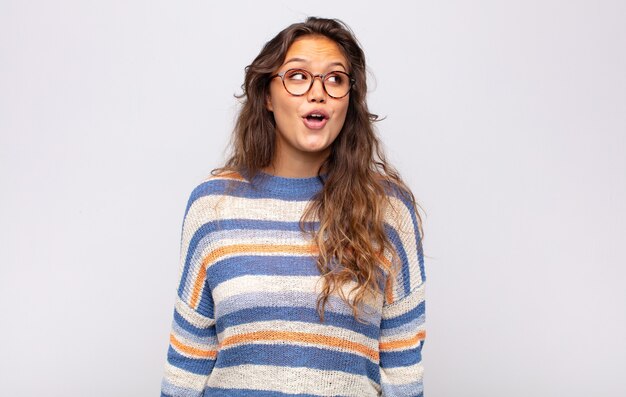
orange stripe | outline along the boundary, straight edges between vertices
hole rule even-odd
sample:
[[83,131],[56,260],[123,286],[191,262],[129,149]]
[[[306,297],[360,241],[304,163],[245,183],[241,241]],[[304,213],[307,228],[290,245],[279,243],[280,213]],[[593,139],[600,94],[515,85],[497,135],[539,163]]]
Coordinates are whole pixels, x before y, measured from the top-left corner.
[[235,253],[241,254],[247,252],[270,253],[301,254],[315,254],[317,251],[317,245],[277,245],[255,244],[237,244],[239,245],[224,246],[211,251],[203,260],[193,287],[190,303],[191,307],[195,308],[200,296],[204,283],[206,272],[206,268],[208,264],[214,262],[227,255]]
[[206,268],[203,262],[200,268],[193,288],[191,297],[190,306],[195,309],[199,299],[200,293],[204,284],[204,280],[206,275]]
[[392,264],[384,255],[377,255],[378,259],[388,268],[390,268]]
[[425,340],[425,331],[423,330],[417,333],[414,337],[408,339],[389,342],[383,342],[379,343],[379,348],[382,352],[382,350],[390,350],[403,348],[412,346],[416,345],[420,341]]
[[394,302],[393,291],[392,292],[393,286],[393,282],[392,277],[388,276],[385,288],[385,297],[388,304],[392,304]]
[[355,351],[365,355],[374,361],[378,361],[379,357],[379,352],[362,344],[335,337],[331,337],[327,336],[298,332],[270,331],[258,331],[245,334],[237,335],[227,338],[220,344],[219,348],[239,343],[259,341],[274,341],[278,340],[282,341],[303,342],[310,343],[332,347],[336,347]]
[[181,342],[172,334],[170,334],[170,343],[178,350],[184,353],[198,357],[205,358],[215,359],[217,355],[217,350],[204,350],[196,348],[186,345]]

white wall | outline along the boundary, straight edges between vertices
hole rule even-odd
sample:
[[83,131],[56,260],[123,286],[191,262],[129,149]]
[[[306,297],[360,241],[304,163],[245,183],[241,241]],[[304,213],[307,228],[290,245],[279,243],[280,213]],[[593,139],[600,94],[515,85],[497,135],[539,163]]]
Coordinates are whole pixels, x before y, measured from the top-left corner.
[[339,17],[352,26],[364,47],[372,70],[370,109],[388,118],[378,126],[390,156],[413,188],[427,215],[425,223],[428,285],[428,338],[424,349],[426,396],[625,396],[626,258],[626,7],[625,1],[538,1],[338,2],[80,1],[0,1],[0,293],[0,394],[4,396],[158,396],[175,294],[182,215],[190,191],[222,158],[231,128],[244,69],[266,41],[285,26],[311,15]]

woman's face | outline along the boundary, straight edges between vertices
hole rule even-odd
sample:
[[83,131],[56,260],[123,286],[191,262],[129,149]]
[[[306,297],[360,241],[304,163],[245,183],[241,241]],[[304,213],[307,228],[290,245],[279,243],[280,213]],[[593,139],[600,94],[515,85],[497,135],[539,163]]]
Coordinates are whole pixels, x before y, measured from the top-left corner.
[[[299,169],[309,166],[314,176],[321,164],[330,153],[330,147],[343,127],[349,105],[349,94],[342,98],[336,99],[329,96],[325,91],[320,78],[315,78],[313,85],[307,93],[301,96],[294,96],[287,92],[280,77],[275,77],[270,84],[267,109],[273,113],[276,126],[276,147],[274,161],[274,166],[279,164],[283,167],[291,165]],[[323,36],[303,36],[292,43],[286,54],[284,62],[274,73],[281,73],[294,68],[304,69],[315,75],[335,71],[349,72],[347,61],[334,41]],[[319,121],[319,116],[313,118],[312,114],[323,115],[323,119]]]

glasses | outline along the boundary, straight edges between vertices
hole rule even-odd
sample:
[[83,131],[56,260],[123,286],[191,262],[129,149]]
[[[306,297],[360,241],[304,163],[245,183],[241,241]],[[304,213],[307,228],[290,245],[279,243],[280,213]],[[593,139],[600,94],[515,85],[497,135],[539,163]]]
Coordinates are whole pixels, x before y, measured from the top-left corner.
[[320,78],[325,92],[331,97],[337,99],[345,97],[350,91],[352,86],[355,81],[349,74],[341,71],[333,71],[323,74],[319,74],[315,75],[304,69],[289,69],[287,71],[270,76],[270,79],[280,77],[284,87],[288,93],[294,96],[301,96],[309,92],[313,84],[316,77]]

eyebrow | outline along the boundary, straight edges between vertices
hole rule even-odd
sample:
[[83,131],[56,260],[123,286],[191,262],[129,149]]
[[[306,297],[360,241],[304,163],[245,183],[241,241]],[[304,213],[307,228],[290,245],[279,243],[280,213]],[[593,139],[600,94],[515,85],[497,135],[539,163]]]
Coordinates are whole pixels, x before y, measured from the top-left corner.
[[[292,58],[286,61],[283,65],[285,65],[292,62],[305,62],[303,63],[309,62],[306,60],[301,58],[297,58],[296,56],[296,58]],[[341,62],[336,61],[329,64],[328,66],[340,66],[346,71],[348,70],[345,65]]]

